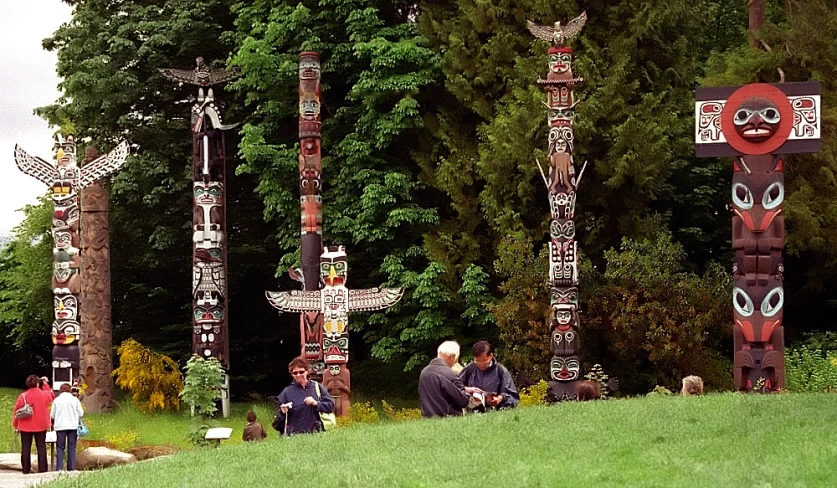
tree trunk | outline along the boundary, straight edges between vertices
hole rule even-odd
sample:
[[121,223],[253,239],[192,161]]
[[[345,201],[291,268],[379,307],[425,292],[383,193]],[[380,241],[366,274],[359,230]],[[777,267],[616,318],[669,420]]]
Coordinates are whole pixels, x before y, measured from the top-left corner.
[[755,34],[765,23],[765,9],[764,0],[748,0],[749,22],[749,42],[751,47],[755,48],[759,48],[759,41],[756,39]]

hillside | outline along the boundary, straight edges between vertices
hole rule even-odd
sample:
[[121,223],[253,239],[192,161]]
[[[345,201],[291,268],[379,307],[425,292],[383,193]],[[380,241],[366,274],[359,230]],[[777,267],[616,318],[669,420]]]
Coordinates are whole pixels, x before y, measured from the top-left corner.
[[271,439],[259,445],[233,445],[221,448],[186,452],[164,459],[84,475],[43,485],[51,488],[70,487],[120,488],[141,487],[267,486],[436,487],[489,486],[629,487],[833,486],[837,456],[837,395],[816,394],[756,395],[722,394],[702,397],[660,397],[558,405],[458,418],[353,427],[318,435]]

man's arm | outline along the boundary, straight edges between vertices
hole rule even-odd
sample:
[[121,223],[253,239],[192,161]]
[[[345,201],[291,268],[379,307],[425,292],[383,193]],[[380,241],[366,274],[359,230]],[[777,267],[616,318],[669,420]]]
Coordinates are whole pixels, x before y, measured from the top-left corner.
[[517,406],[519,402],[519,393],[517,390],[510,373],[506,368],[501,365],[498,365],[500,376],[500,391],[497,392],[502,395],[503,399],[498,408],[513,408]]
[[470,396],[466,392],[463,383],[454,373],[453,378],[443,378],[441,382],[444,391],[448,399],[455,405],[462,408],[466,407],[468,405]]

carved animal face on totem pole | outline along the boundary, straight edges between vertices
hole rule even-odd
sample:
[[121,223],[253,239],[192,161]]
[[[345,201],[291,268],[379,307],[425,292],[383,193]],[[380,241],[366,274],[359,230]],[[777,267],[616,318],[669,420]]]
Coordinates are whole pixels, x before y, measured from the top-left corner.
[[195,343],[199,345],[198,349],[204,357],[215,356],[222,348],[221,327],[223,323],[225,314],[225,276],[221,250],[217,248],[206,249],[199,248],[194,251],[196,260],[194,266],[193,289],[194,300],[193,311],[193,332],[195,336]]
[[778,158],[767,157],[764,161],[752,159],[748,165],[741,157],[733,160],[732,200],[733,210],[750,233],[764,233],[773,223],[775,218],[783,212],[784,190],[783,161]]
[[765,286],[746,286],[744,277],[738,276],[734,278],[733,298],[735,326],[741,331],[745,340],[752,343],[759,342],[768,342],[776,328],[781,326],[783,314],[784,291],[781,279],[768,280]]
[[580,347],[580,337],[577,330],[573,327],[566,330],[554,329],[551,334],[550,351],[557,356],[570,356],[578,354]]
[[765,141],[774,135],[779,128],[781,120],[781,114],[776,104],[767,98],[756,96],[745,100],[736,108],[733,118],[733,122],[735,129],[739,136],[748,141],[757,143]]
[[324,286],[321,292],[323,303],[323,351],[325,364],[342,364],[347,362],[349,352],[348,321],[349,301],[346,283],[348,267],[347,256],[343,246],[331,246],[324,249],[320,262],[321,275]]
[[51,334],[53,344],[60,345],[65,345],[77,342],[79,333],[78,310],[78,300],[76,296],[69,294],[56,294],[54,297],[54,311],[55,321],[53,322]]
[[214,181],[193,181],[193,187],[194,205],[195,205],[193,218],[194,224],[193,242],[196,248],[212,249],[221,247],[223,242],[222,219],[224,200],[224,188],[223,183]]

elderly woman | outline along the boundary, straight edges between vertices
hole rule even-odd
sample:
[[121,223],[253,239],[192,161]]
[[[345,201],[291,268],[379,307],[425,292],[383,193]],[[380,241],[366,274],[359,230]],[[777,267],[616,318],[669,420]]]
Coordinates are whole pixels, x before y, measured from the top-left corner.
[[60,386],[60,393],[53,403],[50,415],[54,422],[54,428],[56,432],[57,456],[56,470],[61,471],[64,465],[64,453],[67,452],[67,462],[66,467],[67,471],[75,471],[77,437],[80,420],[84,413],[81,403],[77,397],[73,395],[69,384],[65,383]]
[[38,461],[38,472],[44,472],[48,471],[46,444],[46,433],[50,426],[50,404],[54,398],[52,392],[39,387],[39,378],[35,375],[29,375],[26,380],[27,390],[18,397],[13,408],[12,427],[21,434],[21,464],[23,474],[29,474],[31,470],[31,449],[33,438],[36,446]]
[[682,379],[682,385],[681,394],[685,396],[695,396],[703,394],[703,382],[701,377],[693,375],[691,375]]

